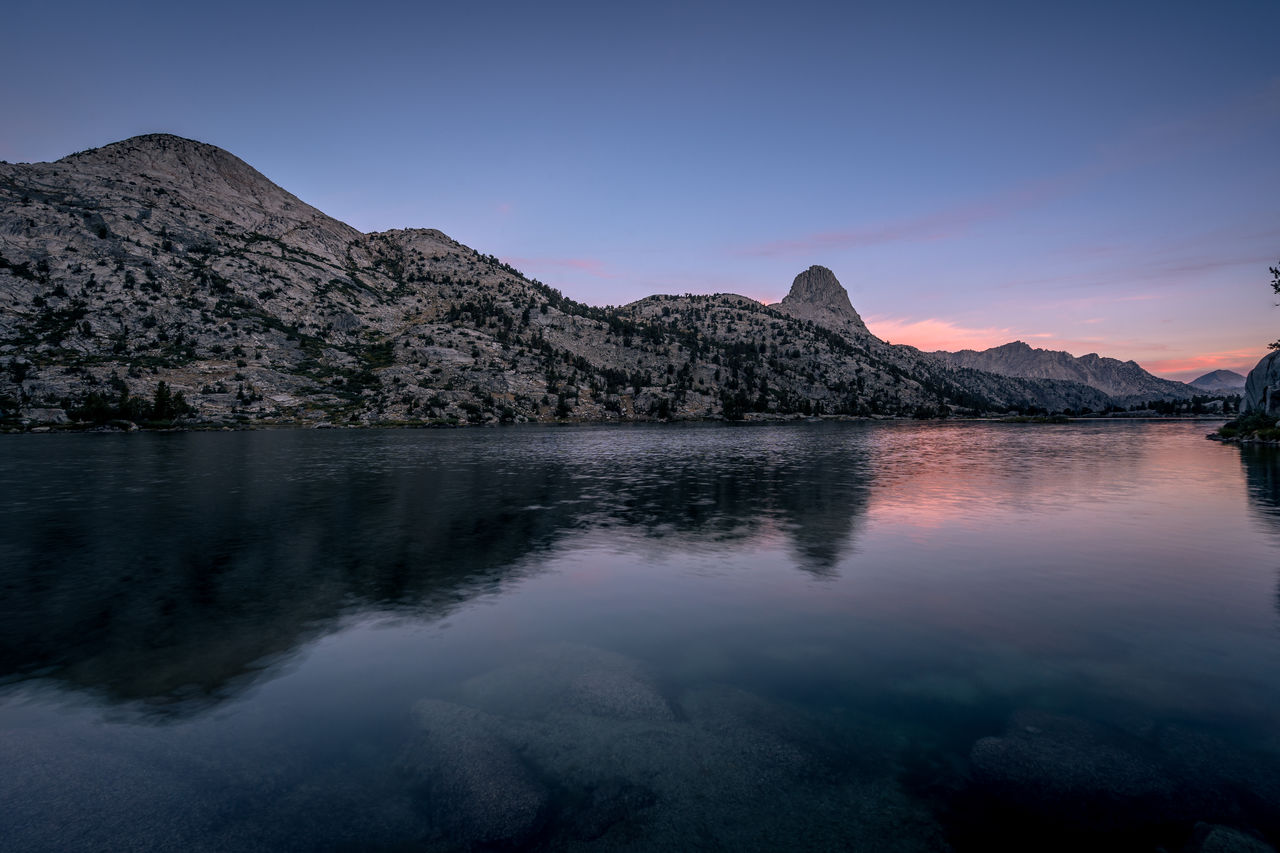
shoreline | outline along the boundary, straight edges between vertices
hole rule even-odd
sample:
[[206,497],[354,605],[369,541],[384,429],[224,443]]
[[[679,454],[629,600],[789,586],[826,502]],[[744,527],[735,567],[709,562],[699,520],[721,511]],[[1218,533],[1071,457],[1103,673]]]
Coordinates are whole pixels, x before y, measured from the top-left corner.
[[[81,423],[39,423],[0,427],[0,435],[47,434],[107,434],[195,432],[237,432],[287,430],[424,430],[504,428],[532,426],[673,425],[696,424],[748,425],[754,424],[912,422],[941,424],[946,423],[995,423],[1016,426],[1047,426],[1099,422],[1217,422],[1231,420],[1220,416],[1100,415],[1096,416],[954,416],[943,418],[917,418],[909,416],[799,415],[771,415],[752,413],[742,419],[730,420],[719,417],[691,418],[661,420],[656,418],[604,420],[597,419],[469,423],[464,421],[396,421],[349,423],[289,421],[283,422],[207,422],[160,425],[151,425],[128,422],[100,425]],[[1242,443],[1240,438],[1223,438],[1214,432],[1205,437],[1227,443]],[[1273,444],[1277,443],[1249,438],[1244,443]]]

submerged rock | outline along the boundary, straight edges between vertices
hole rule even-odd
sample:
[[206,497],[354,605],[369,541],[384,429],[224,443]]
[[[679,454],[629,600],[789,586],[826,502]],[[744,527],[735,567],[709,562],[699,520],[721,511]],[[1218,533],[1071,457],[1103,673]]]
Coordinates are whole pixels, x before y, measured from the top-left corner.
[[1140,740],[1080,719],[1035,711],[1022,711],[1015,714],[1004,736],[980,738],[973,746],[970,756],[976,785],[1003,805],[1078,829],[1103,831],[1173,818],[1174,787],[1159,765],[1146,757]]
[[436,700],[424,700],[415,706],[414,713],[422,729],[402,760],[402,767],[414,781],[426,805],[433,832],[460,846],[494,843],[516,844],[528,838],[537,828],[548,797],[547,789],[528,767],[514,748],[498,734],[501,723],[480,711]]
[[1186,839],[1194,822],[1201,821],[1191,842],[1174,841],[1175,848],[1194,853],[1203,850],[1271,850],[1259,841],[1226,825],[1247,827],[1271,838],[1280,830],[1280,762],[1275,754],[1236,746],[1215,735],[1176,724],[1161,725],[1151,720],[1121,718],[1113,725],[1037,711],[1016,712],[1003,736],[978,739],[970,752],[972,787],[966,794],[966,831],[983,841],[1001,838],[1013,826],[1019,831],[1058,833],[1070,849],[1097,842],[1140,844]]
[[677,704],[668,702],[639,663],[614,653],[581,646],[552,646],[465,683],[461,699],[485,710],[433,700],[415,706],[424,731],[407,758],[438,834],[436,843],[581,851],[645,851],[659,849],[825,849],[946,850],[939,826],[926,807],[905,795],[885,751],[866,732],[738,688],[710,684],[684,690]]
[[539,649],[525,659],[473,678],[463,686],[462,695],[467,702],[494,713],[518,718],[539,719],[562,714],[577,714],[625,720],[672,720],[675,716],[670,705],[662,695],[655,681],[637,661],[615,653],[593,647],[569,644],[557,644]]
[[1209,824],[1197,824],[1191,844],[1186,847],[1186,853],[1275,853],[1275,848],[1253,836],[1229,827]]

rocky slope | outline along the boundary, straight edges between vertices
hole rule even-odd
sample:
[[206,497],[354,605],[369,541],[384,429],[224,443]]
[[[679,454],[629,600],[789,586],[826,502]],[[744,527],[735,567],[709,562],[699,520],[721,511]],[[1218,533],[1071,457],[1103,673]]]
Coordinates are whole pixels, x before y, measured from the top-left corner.
[[1133,361],[1124,362],[1092,353],[1077,358],[1066,352],[1033,348],[1020,340],[982,351],[964,350],[955,353],[935,352],[934,356],[948,363],[1007,376],[1035,379],[1052,379],[1077,382],[1090,386],[1122,402],[1132,402],[1157,399],[1186,399],[1203,392],[1184,383],[1159,378],[1150,374]]
[[657,296],[615,309],[583,305],[434,229],[363,234],[302,202],[232,155],[213,146],[168,135],[148,135],[72,155],[54,163],[0,164],[0,417],[11,424],[174,417],[190,407],[189,419],[211,422],[300,423],[468,422],[778,416],[790,414],[911,415],[963,410],[1102,408],[1109,398],[1082,383],[995,375],[880,341],[869,333],[830,270],[816,266],[800,274],[786,300],[771,307],[737,295]]
[[1205,374],[1189,382],[1188,384],[1203,393],[1242,393],[1245,386],[1246,377],[1234,371],[1228,370],[1216,370]]

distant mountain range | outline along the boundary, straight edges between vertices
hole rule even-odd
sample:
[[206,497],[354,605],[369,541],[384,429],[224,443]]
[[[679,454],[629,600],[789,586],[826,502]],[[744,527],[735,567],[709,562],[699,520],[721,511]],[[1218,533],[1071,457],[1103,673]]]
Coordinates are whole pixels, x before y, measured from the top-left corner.
[[1130,362],[1039,351],[1018,343],[980,353],[931,354],[888,344],[869,333],[832,271],[816,265],[800,273],[782,303],[770,306],[734,294],[653,296],[619,308],[586,306],[439,231],[415,229],[364,234],[297,199],[226,150],[159,133],[134,138],[44,164],[0,164],[0,422],[11,424],[174,416],[179,392],[197,420],[218,423],[404,423],[767,417],[815,414],[923,416],[942,413],[1101,409],[1123,397],[1189,397],[1189,386],[1157,379]]
[[1077,358],[1066,352],[1033,348],[1021,340],[982,351],[964,350],[955,353],[935,352],[934,356],[950,364],[1003,375],[1033,379],[1048,379],[1078,382],[1099,390],[1113,398],[1124,401],[1141,401],[1159,399],[1186,399],[1203,392],[1186,384],[1153,376],[1134,361],[1121,361],[1091,353]]
[[1188,383],[1188,384],[1204,393],[1243,393],[1246,381],[1246,377],[1234,371],[1222,369],[1204,374]]

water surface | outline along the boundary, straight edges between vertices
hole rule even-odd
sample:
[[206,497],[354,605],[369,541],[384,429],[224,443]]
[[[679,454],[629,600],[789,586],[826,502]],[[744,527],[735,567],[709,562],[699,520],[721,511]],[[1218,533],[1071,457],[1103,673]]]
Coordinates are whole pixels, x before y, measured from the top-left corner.
[[0,848],[16,850],[315,850],[988,849],[999,841],[1042,850],[1100,844],[1176,849],[1218,831],[1280,841],[1280,463],[1272,453],[1205,442],[1206,423],[984,424],[980,423],[528,428],[445,431],[321,431],[0,437]]

